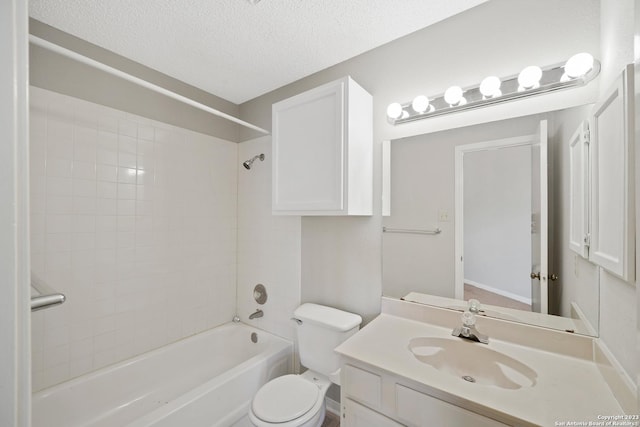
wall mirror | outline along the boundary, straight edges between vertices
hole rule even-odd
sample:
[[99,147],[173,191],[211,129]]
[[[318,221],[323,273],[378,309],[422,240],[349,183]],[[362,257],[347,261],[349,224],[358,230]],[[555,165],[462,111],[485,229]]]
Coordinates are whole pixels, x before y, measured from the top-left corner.
[[390,141],[388,165],[389,215],[383,217],[383,295],[464,311],[470,298],[480,300],[485,315],[590,335],[597,335],[599,280],[597,268],[569,249],[568,226],[569,137],[588,115],[589,109],[585,106],[571,109],[409,137]]

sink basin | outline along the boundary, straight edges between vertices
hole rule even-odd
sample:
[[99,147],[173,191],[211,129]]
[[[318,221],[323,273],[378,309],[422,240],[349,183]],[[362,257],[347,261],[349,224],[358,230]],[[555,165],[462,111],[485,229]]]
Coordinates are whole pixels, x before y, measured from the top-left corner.
[[489,348],[484,344],[476,343],[468,340],[431,337],[418,337],[410,340],[408,348],[419,361],[431,366],[439,371],[453,376],[465,381],[472,383],[497,387],[505,389],[519,389],[525,387],[533,387],[536,383],[537,373],[527,365],[507,355]]

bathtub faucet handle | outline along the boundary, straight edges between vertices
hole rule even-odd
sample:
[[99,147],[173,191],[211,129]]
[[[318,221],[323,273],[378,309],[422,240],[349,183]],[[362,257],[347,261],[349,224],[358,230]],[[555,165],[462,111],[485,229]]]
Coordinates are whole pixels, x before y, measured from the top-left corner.
[[289,320],[291,320],[295,321],[298,325],[302,325],[303,322],[301,322],[303,321],[294,317],[293,317]]

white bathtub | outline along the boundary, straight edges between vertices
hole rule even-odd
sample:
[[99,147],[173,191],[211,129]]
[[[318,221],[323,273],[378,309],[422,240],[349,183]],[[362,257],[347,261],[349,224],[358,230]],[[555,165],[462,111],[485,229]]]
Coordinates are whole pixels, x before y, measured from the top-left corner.
[[[274,378],[292,371],[293,343],[245,325],[229,323],[178,342],[41,391],[33,395],[32,423],[33,427],[72,427],[76,426],[109,427],[120,426],[139,427],[146,426],[221,427],[249,425],[246,415],[252,397],[261,385]],[[258,337],[258,343],[251,342],[251,335],[254,331]]]

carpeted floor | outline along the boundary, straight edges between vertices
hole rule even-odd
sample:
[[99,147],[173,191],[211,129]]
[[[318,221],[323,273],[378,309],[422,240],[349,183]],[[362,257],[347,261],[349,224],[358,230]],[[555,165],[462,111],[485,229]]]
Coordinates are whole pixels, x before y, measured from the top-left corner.
[[472,298],[477,299],[483,304],[487,304],[527,311],[532,311],[531,305],[526,304],[491,292],[465,283],[464,286],[464,300],[467,301]]

